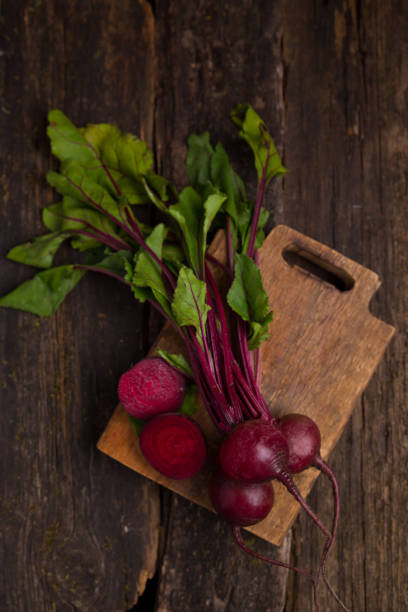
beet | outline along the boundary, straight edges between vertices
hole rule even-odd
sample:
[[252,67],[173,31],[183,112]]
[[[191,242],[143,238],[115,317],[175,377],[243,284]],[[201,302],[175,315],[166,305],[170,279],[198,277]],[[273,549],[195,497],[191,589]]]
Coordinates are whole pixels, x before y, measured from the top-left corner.
[[158,415],[146,423],[141,432],[139,439],[140,447],[144,456],[153,467],[162,474],[172,479],[184,479],[195,475],[204,465],[207,451],[204,437],[198,425],[189,417],[183,414],[175,413],[168,413]]
[[278,428],[275,420],[256,419],[241,423],[231,430],[220,446],[219,455],[219,462],[221,469],[226,476],[235,480],[246,483],[259,483],[276,478],[281,482],[302,506],[327,537],[331,538],[332,534],[324,525],[302,497],[291,477],[287,465],[289,453],[288,445],[283,434]]
[[288,447],[285,439],[274,423],[261,419],[257,419],[244,422],[237,425],[224,440],[219,451],[219,460],[222,471],[232,479],[249,483],[263,482],[279,476],[285,468],[288,455]]
[[289,455],[287,459],[287,470],[291,473],[298,473],[312,466],[319,454],[321,439],[319,428],[313,420],[305,415],[301,414],[288,414],[281,418],[277,423],[278,426],[285,438],[289,449]]
[[219,471],[213,475],[209,487],[209,495],[216,512],[229,523],[236,526],[247,526],[255,524],[264,519],[268,514],[272,507],[274,499],[274,492],[271,483],[244,483],[232,480],[227,477]]
[[162,359],[157,357],[142,359],[136,365],[121,376],[118,388],[119,399],[126,411],[134,417],[145,420],[164,412],[170,412],[178,410],[182,405],[185,393],[186,383],[184,376]]

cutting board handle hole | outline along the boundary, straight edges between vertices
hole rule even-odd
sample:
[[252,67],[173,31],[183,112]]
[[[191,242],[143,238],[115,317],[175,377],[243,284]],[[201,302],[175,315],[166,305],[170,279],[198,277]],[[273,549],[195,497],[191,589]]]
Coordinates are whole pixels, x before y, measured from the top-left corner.
[[295,267],[308,274],[322,281],[331,285],[341,292],[349,291],[354,287],[355,281],[347,272],[316,255],[295,244],[285,247],[282,253],[283,258],[291,267]]

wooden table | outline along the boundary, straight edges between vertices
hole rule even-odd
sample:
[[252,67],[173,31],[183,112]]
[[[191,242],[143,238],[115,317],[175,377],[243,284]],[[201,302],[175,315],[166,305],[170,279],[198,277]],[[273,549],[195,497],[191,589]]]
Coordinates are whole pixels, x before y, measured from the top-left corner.
[[[407,533],[407,459],[408,443],[406,353],[408,283],[407,112],[408,56],[406,44],[408,8],[405,2],[232,1],[206,2],[123,0],[3,0],[1,7],[2,52],[0,56],[1,214],[1,253],[43,231],[40,210],[55,197],[43,178],[52,163],[45,132],[47,109],[61,107],[77,124],[108,121],[144,137],[154,147],[158,169],[181,186],[185,183],[184,160],[188,133],[210,130],[215,140],[222,139],[238,170],[255,189],[251,159],[227,116],[236,103],[250,101],[265,119],[291,172],[268,192],[267,201],[273,225],[282,222],[311,236],[378,272],[384,284],[370,306],[375,315],[396,326],[398,333],[331,457],[343,493],[340,533],[327,570],[332,583],[353,611],[378,612],[408,610]],[[121,372],[146,353],[162,324],[156,315],[133,300],[124,287],[96,276],[84,279],[53,318],[43,319],[6,309],[0,310],[1,426],[0,532],[1,562],[0,609],[9,612],[87,611],[112,612],[134,610],[166,612],[296,612],[312,610],[310,587],[305,580],[251,560],[235,548],[228,528],[211,513],[167,492],[99,453],[94,447],[116,403],[116,385]],[[257,550],[305,568],[316,567],[323,540],[303,514],[280,550],[254,539]],[[1,258],[0,295],[31,275],[30,270]],[[325,480],[319,478],[309,501],[327,523],[331,515],[331,495]],[[321,590],[322,611],[336,611],[336,604]]]

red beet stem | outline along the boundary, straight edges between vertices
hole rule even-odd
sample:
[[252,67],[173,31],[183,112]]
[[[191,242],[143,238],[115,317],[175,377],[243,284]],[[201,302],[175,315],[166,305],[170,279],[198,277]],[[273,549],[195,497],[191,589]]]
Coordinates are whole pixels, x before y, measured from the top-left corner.
[[227,277],[231,277],[231,272],[227,267],[226,265],[219,261],[216,257],[209,253],[208,252],[208,248],[205,254],[205,256],[206,260],[211,263],[223,270]]
[[331,539],[332,534],[324,525],[310,507],[301,495],[289,474],[283,472],[278,476],[278,480],[284,484],[288,490],[295,498],[307,513],[326,536],[327,538]]
[[340,507],[340,499],[338,483],[334,473],[328,465],[319,456],[315,459],[314,466],[317,468],[329,478],[332,486],[334,501],[334,512],[331,538],[327,541],[323,551],[317,577],[317,583],[319,582],[321,573],[323,576],[324,582],[332,595],[341,608],[346,612],[351,612],[340,599],[327,579],[325,572],[325,564],[329,554],[334,544],[335,539],[338,526]]
[[242,420],[242,413],[239,408],[239,404],[232,371],[232,365],[234,358],[230,344],[228,334],[228,328],[224,309],[221,296],[216,283],[208,266],[206,265],[205,271],[209,286],[213,294],[215,305],[219,320],[221,329],[220,331],[222,346],[224,354],[224,370],[226,389],[229,398],[234,409],[234,417],[237,423]]

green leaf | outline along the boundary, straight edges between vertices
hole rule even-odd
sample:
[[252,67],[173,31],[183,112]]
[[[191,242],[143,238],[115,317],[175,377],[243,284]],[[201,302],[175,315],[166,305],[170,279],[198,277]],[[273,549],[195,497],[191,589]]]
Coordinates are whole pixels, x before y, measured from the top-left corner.
[[86,271],[77,269],[72,265],[67,265],[54,268],[40,272],[32,279],[23,283],[8,294],[0,298],[0,306],[8,307],[27,311],[42,316],[48,316],[54,313],[66,296],[75,286],[86,272]]
[[129,414],[128,413],[128,417],[138,437],[141,433],[141,432],[147,421],[140,419],[138,419]]
[[[73,211],[75,211],[79,208],[83,208],[85,204],[76,198],[65,196],[62,201],[49,206],[43,209],[42,214],[43,223],[47,228],[53,232],[60,232],[67,231],[71,229],[78,229],[79,225],[77,222],[71,221],[64,217],[74,217]],[[93,210],[90,207],[89,210]]]
[[[49,124],[47,132],[50,139],[52,152],[59,158],[62,163],[62,174],[64,174],[64,166],[75,163],[81,166],[83,170],[94,182],[99,184],[114,197],[119,198],[116,187],[112,179],[112,175],[106,167],[99,155],[99,151],[84,137],[84,129],[77,129],[61,111],[54,110],[49,112]],[[120,135],[119,129],[109,126],[116,132]]]
[[173,301],[171,307],[176,321],[179,326],[187,326],[191,325],[196,328],[198,337],[202,340],[202,331],[205,327],[208,312],[210,308],[206,303],[206,283],[198,279],[190,268],[183,266],[180,270]]
[[9,251],[7,258],[13,261],[41,268],[49,268],[52,264],[55,255],[59,247],[62,243],[69,235],[68,233],[53,232],[36,238],[32,241],[16,246]]
[[[49,114],[49,124],[47,132],[51,142],[52,151],[62,162],[75,161],[86,167],[88,171],[97,169],[101,171],[100,176],[104,176],[105,187],[109,184],[114,189],[111,178],[117,183],[121,181],[122,193],[127,190],[133,199],[137,193],[146,201],[146,194],[140,182],[140,176],[151,172],[153,160],[153,154],[145,142],[130,134],[123,133],[115,126],[106,123],[98,124],[91,124],[83,128],[77,129],[67,117],[60,110],[52,110]],[[125,179],[137,179],[129,183]],[[99,163],[95,167],[95,162]]]
[[50,139],[52,152],[60,161],[73,160],[80,163],[86,163],[93,162],[96,156],[89,144],[81,133],[60,110],[51,110],[48,115],[49,123],[47,130],[47,134]]
[[208,132],[200,135],[192,135],[189,140],[189,148],[187,158],[187,170],[190,181],[196,190],[205,198],[212,194],[221,192],[227,196],[222,208],[229,216],[232,221],[231,228],[233,239],[233,244],[237,246],[237,233],[241,238],[241,244],[243,244],[252,216],[253,204],[247,201],[244,184],[241,178],[236,174],[231,165],[228,155],[219,142],[214,149],[211,145]]
[[241,318],[249,323],[251,328],[248,347],[252,350],[268,337],[267,329],[269,324],[272,319],[272,311],[269,310],[268,299],[267,295],[263,286],[260,270],[253,260],[244,254],[235,254],[234,280],[227,295],[227,301],[230,306]]
[[144,238],[148,237],[151,233],[153,229],[153,227],[147,224],[140,221],[135,217],[134,218],[134,219],[136,223]]
[[163,203],[169,200],[168,191],[170,184],[166,179],[152,172],[153,154],[145,142],[130,134],[120,132],[117,127],[107,124],[99,124],[95,125],[89,125],[81,130],[87,140],[95,151],[102,164],[105,171],[109,173],[117,187],[130,204],[146,204],[151,200],[160,208],[166,208]]
[[116,171],[112,170],[111,174],[117,186],[121,193],[122,198],[126,199],[128,203],[132,205],[136,204],[146,204],[149,202],[149,198],[143,183],[143,178],[137,180],[127,176],[125,176]]
[[107,254],[103,259],[93,264],[95,268],[106,271],[121,277],[126,281],[126,277],[128,269],[128,264],[132,265],[131,262],[133,255],[130,251],[126,250],[119,251]]
[[[265,239],[265,233],[263,228],[266,224],[268,220],[270,215],[269,211],[262,207],[260,213],[260,214],[254,248],[257,250],[261,247]],[[248,239],[249,241],[249,234]]]
[[225,201],[227,197],[223,194],[212,194],[205,200],[204,205],[204,214],[202,222],[201,239],[203,245],[206,245],[206,239],[212,223],[216,215]]
[[46,226],[55,229],[55,231],[65,231],[88,228],[90,226],[106,233],[113,234],[115,230],[115,225],[105,216],[97,210],[85,207],[81,205],[82,203],[72,198],[65,197],[63,201],[53,205],[43,210],[43,219]]
[[[134,273],[132,279],[132,283],[133,287],[146,287],[151,289],[153,295],[166,312],[170,314],[170,307],[167,290],[163,280],[161,268],[146,251],[141,250],[136,259],[136,263]],[[158,257],[160,259],[162,259],[163,242],[167,233],[167,229],[163,224],[159,224],[154,229],[150,235],[146,240],[147,244]],[[142,298],[147,294],[143,293]]]
[[[96,230],[106,235],[122,242],[126,242],[126,238],[123,238],[118,232],[118,228],[112,220],[95,208],[89,206],[77,199],[66,195],[61,202],[51,205],[43,210],[43,221],[47,228],[57,232],[67,232],[80,230],[84,230],[92,233]],[[71,241],[71,246],[82,251],[97,247],[102,242],[87,235],[74,235]]]
[[268,327],[273,318],[273,314],[271,311],[269,315],[263,324],[255,322],[250,322],[250,335],[248,341],[248,349],[253,350],[257,348],[265,341],[269,339],[270,335],[268,331]]
[[[132,282],[134,270],[133,261],[129,261],[125,260],[124,263],[125,271],[124,280],[131,285],[131,286],[133,290]],[[134,261],[134,256],[133,259]]]
[[101,243],[95,239],[87,236],[77,235],[71,239],[70,246],[75,249],[83,252],[96,249]]
[[172,354],[158,348],[157,354],[171,365],[176,368],[184,375],[188,377],[194,378],[193,372],[189,363],[185,357],[179,354]]
[[165,178],[153,173],[150,173],[141,179],[145,192],[152,203],[160,210],[167,213],[167,207],[166,203],[170,200],[170,191],[175,191],[175,188]]
[[80,263],[88,266],[95,265],[103,259],[107,253],[111,253],[105,245],[99,244],[95,248],[89,249],[85,256]]
[[188,187],[180,194],[178,203],[169,207],[168,212],[178,223],[181,229],[186,245],[189,257],[189,262],[197,275],[201,275],[204,268],[204,260],[207,234],[215,217],[226,198],[224,194],[214,193],[208,196],[204,202],[199,194],[192,187]]
[[232,168],[227,153],[219,142],[214,149],[211,144],[208,132],[199,135],[192,134],[189,138],[189,147],[187,157],[187,172],[190,183],[201,195],[208,196],[209,187],[214,192],[214,188],[227,196],[224,209],[233,219],[238,224],[240,212],[245,206],[245,190],[243,182]]
[[227,199],[224,208],[235,221],[238,227],[239,221],[238,217],[241,213],[243,208],[247,207],[245,188],[242,180],[235,172],[232,168],[228,155],[220,143],[218,143],[211,160],[211,178],[212,182],[219,190],[227,195]]
[[115,126],[108,124],[90,124],[81,130],[84,137],[95,151],[97,155],[109,169],[115,169],[128,176],[136,179],[150,171],[153,163],[153,154],[145,142],[128,133],[123,133]]
[[154,295],[151,289],[144,287],[138,287],[134,285],[132,285],[132,292],[134,296],[139,302],[144,303],[148,300],[153,300],[154,302]]
[[234,280],[228,293],[227,298],[231,307],[247,321],[261,321],[269,312],[268,298],[263,286],[261,274],[259,268],[251,258],[244,254],[236,254],[235,259]]
[[206,186],[211,177],[211,161],[214,151],[210,142],[210,137],[208,131],[200,135],[193,134],[188,137],[188,151],[186,161],[188,181],[197,191],[201,191],[202,188]]
[[47,173],[47,181],[53,187],[63,196],[69,196],[79,200],[89,206],[101,207],[107,212],[117,219],[121,221],[121,209],[123,205],[115,199],[105,187],[94,180],[94,177],[84,168],[76,162],[68,162],[63,164],[61,168],[62,173],[50,172]]
[[201,269],[204,269],[204,264],[205,252],[207,244],[207,236],[211,226],[218,212],[225,201],[227,197],[223,194],[212,194],[204,201],[204,213],[201,226],[200,248],[201,264]]
[[198,389],[197,385],[191,383],[186,386],[185,396],[181,407],[180,408],[180,413],[184,414],[188,416],[192,416],[196,413],[198,405],[199,398]]
[[202,199],[198,193],[192,187],[188,187],[183,190],[179,196],[178,203],[173,205],[168,208],[168,212],[177,222],[182,232],[186,245],[189,258],[189,263],[198,275],[200,271],[200,262],[198,240],[200,233],[200,226],[203,213],[203,206]]
[[240,104],[231,112],[231,117],[233,121],[240,129],[240,136],[248,143],[252,150],[254,155],[256,168],[259,181],[261,179],[268,153],[269,155],[269,160],[266,173],[266,183],[268,183],[272,177],[284,175],[287,171],[282,164],[273,140],[267,131],[264,122],[249,104]]
[[54,110],[49,113],[49,124],[47,132],[51,142],[52,151],[63,163],[76,162],[80,164],[88,177],[108,191],[113,198],[125,197],[130,204],[139,204],[148,203],[150,199],[156,203],[168,201],[170,185],[168,181],[152,172],[153,154],[145,142],[130,134],[121,132],[116,126],[104,123],[100,124],[91,124],[78,130],[60,110]]
[[91,232],[95,229],[118,240],[123,241],[121,237],[117,232],[117,227],[113,221],[97,209],[85,205],[80,201],[75,198],[65,196],[61,202],[51,205],[43,210],[43,220],[47,228],[57,232],[84,229]]
[[177,191],[174,185],[165,178],[157,174],[153,173],[147,173],[145,178],[151,190],[154,190],[156,197],[160,198],[161,202],[167,202],[169,198],[170,191],[173,196],[177,196]]
[[172,242],[168,242],[163,245],[163,260],[177,270],[182,266],[185,260],[184,254],[182,250],[178,244]]

